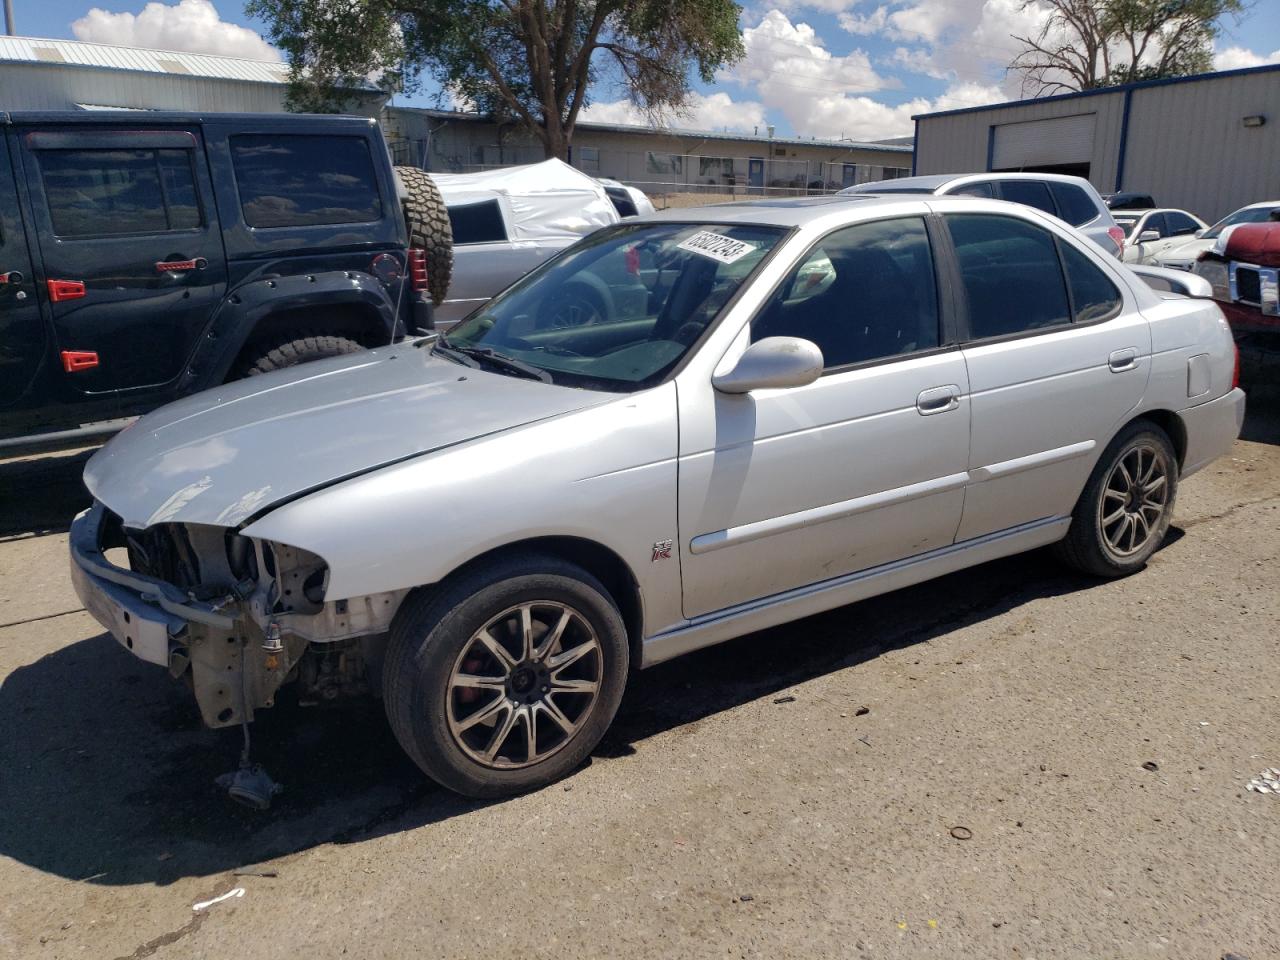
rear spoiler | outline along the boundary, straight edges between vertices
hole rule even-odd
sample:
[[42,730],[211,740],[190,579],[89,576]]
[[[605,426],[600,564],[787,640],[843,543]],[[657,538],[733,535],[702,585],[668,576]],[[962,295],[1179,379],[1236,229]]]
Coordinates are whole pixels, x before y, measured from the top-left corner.
[[1127,264],[1130,270],[1136,274],[1149,286],[1158,291],[1170,292],[1193,298],[1212,299],[1213,289],[1211,283],[1201,276],[1185,271],[1140,264]]

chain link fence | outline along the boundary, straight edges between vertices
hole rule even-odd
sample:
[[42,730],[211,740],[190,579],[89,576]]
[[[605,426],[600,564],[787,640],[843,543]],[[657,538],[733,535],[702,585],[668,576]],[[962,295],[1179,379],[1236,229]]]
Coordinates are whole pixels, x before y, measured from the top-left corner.
[[[689,205],[743,197],[820,195],[834,193],[848,186],[910,175],[909,167],[838,161],[759,156],[736,157],[673,153],[653,150],[629,151],[578,145],[572,149],[570,163],[589,176],[614,179],[644,191],[659,207]],[[472,172],[492,168],[537,162],[543,159],[540,148],[484,146],[474,150],[481,162],[462,162],[469,158],[431,156],[426,140],[389,140],[393,162],[448,172]]]

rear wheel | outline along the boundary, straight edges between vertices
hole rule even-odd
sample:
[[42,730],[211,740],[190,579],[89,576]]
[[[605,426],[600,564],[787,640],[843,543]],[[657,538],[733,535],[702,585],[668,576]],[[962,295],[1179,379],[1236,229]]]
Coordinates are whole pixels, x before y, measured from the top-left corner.
[[393,731],[404,749],[430,777],[456,792],[473,797],[496,797],[519,793],[551,783],[575,769],[599,742],[618,708],[628,671],[628,645],[622,618],[604,587],[583,569],[553,558],[530,555],[502,560],[473,571],[441,589],[411,598],[393,621],[384,682],[386,708]]
[[1087,573],[1107,577],[1123,576],[1142,568],[1164,540],[1172,515],[1177,492],[1178,466],[1176,453],[1165,431],[1149,421],[1137,421],[1124,429],[1103,454],[1074,510],[1068,536],[1057,545],[1057,553],[1065,562]]
[[234,373],[233,379],[257,375],[292,366],[301,363],[358,352],[364,349],[361,344],[344,336],[328,335],[305,336],[295,332],[288,332],[271,339],[260,341],[248,352]]

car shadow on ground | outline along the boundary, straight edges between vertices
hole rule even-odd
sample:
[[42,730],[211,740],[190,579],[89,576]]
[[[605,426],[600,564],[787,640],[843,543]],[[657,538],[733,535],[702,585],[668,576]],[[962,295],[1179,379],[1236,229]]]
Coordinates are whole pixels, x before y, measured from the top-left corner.
[[0,539],[31,534],[40,535],[67,531],[74,515],[89,506],[91,498],[82,481],[84,466],[95,450],[90,449],[31,458],[0,460]]
[[[321,708],[302,708],[283,696],[275,709],[261,712],[253,728],[254,756],[286,788],[266,813],[233,805],[213,781],[236,765],[240,730],[203,730],[189,692],[160,669],[135,660],[102,634],[69,645],[8,675],[0,689],[0,854],[58,876],[108,885],[167,884],[181,877],[214,875],[327,843],[355,842],[462,816],[483,806],[431,785],[403,755],[388,728],[380,702],[370,699]],[[917,645],[1045,596],[1090,589],[1097,581],[1068,574],[1043,552],[995,563],[726,643],[635,675],[615,723],[590,762],[621,762],[657,734],[870,659],[890,650]],[[849,696],[858,696],[856,675],[850,678]]]
[[1280,445],[1280,385],[1247,387],[1246,416],[1240,438],[1248,441]]

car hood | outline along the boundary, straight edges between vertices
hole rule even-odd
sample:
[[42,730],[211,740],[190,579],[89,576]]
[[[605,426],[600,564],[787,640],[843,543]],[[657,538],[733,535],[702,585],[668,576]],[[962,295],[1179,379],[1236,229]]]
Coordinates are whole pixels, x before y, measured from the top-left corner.
[[1152,260],[1158,265],[1167,261],[1181,262],[1194,261],[1203,252],[1212,248],[1215,241],[1198,238],[1190,238],[1190,239],[1171,245],[1156,253]]
[[87,489],[130,527],[142,528],[165,521],[235,526],[285,500],[392,463],[606,401],[608,394],[556,386],[460,366],[409,343],[306,365],[245,380],[189,397],[149,414],[122,432],[90,460],[84,473]]

